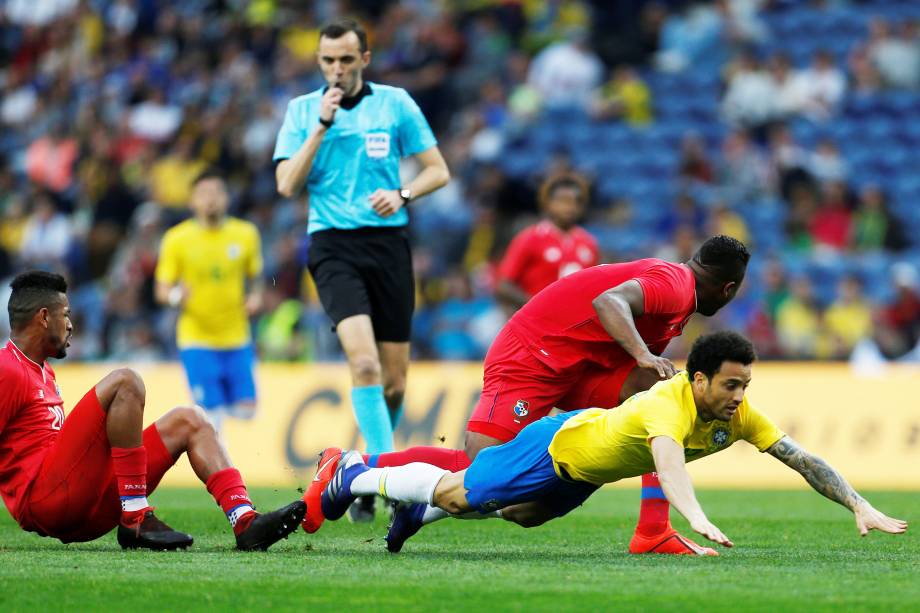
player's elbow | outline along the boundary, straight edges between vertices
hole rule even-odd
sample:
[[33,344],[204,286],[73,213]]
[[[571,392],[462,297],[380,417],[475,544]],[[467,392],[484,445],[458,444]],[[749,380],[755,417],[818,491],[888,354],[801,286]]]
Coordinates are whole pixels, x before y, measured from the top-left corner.
[[283,181],[278,181],[277,186],[277,190],[278,194],[285,198],[292,198],[295,192],[293,186]]
[[438,179],[438,188],[443,187],[448,184],[451,178],[450,172],[447,166],[443,165],[440,169],[440,173]]

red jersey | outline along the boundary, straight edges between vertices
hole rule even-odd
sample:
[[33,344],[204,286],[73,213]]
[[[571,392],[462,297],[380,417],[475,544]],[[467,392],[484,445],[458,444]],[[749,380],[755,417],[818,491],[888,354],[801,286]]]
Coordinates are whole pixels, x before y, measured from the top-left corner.
[[54,372],[47,362],[41,365],[33,362],[10,341],[0,351],[0,492],[9,511],[18,522],[21,510],[19,506],[29,485],[37,473],[47,452],[57,439],[64,421],[63,403],[57,386]]
[[641,285],[644,296],[644,313],[635,319],[636,328],[652,353],[660,356],[670,339],[681,334],[684,326],[696,309],[695,279],[689,267],[684,264],[675,264],[657,259],[645,259],[632,262],[596,266],[567,276],[552,284],[536,295],[513,316],[507,325],[536,358],[557,372],[576,366],[591,363],[610,369],[633,359],[604,329],[591,302],[603,292],[629,280],[635,280]]
[[531,296],[562,277],[597,264],[599,260],[599,253],[596,241],[590,234],[579,226],[575,226],[565,233],[550,222],[545,220],[520,231],[511,242],[499,266],[498,279],[512,282]]

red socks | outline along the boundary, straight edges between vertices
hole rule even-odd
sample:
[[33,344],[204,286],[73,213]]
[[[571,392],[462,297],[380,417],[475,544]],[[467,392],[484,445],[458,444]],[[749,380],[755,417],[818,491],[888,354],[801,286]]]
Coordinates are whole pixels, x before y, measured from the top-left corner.
[[255,517],[255,511],[239,472],[236,468],[228,468],[213,473],[206,481],[207,490],[211,494],[227,516],[235,535],[239,535],[246,530],[251,522]]
[[455,472],[464,470],[470,466],[471,462],[463,450],[458,450],[429,446],[418,446],[399,451],[362,456],[368,466],[378,468],[396,466],[403,466],[413,462],[419,462],[433,465],[448,471]]
[[649,473],[642,476],[642,489],[639,519],[636,532],[644,536],[653,536],[665,532],[669,527],[669,504],[661,488],[657,473]]
[[146,449],[142,446],[132,448],[111,448],[111,454],[122,510],[120,522],[126,526],[133,526],[140,522],[149,506],[146,496],[147,492],[146,482],[147,462]]

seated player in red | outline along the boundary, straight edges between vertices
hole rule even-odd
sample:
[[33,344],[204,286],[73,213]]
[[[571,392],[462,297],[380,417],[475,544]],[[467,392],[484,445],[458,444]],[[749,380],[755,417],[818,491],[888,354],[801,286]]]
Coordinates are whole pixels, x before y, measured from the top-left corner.
[[510,243],[499,265],[497,276],[496,298],[513,313],[519,309],[537,293],[552,283],[567,275],[598,264],[599,256],[597,243],[593,236],[576,224],[583,214],[589,196],[587,183],[579,175],[571,173],[559,173],[546,178],[539,190],[539,203],[544,215],[544,219],[520,231]]
[[[708,238],[690,261],[678,265],[655,259],[596,266],[564,277],[541,291],[513,316],[496,338],[485,359],[483,393],[468,422],[465,450],[419,447],[365,458],[370,467],[400,466],[413,462],[428,463],[453,472],[464,470],[481,449],[510,441],[527,425],[547,415],[555,407],[565,410],[593,407],[611,408],[677,372],[672,362],[660,356],[672,337],[678,336],[693,313],[711,316],[733,299],[743,280],[750,254],[742,243],[725,235]],[[628,550],[633,553],[716,554],[715,550],[699,546],[674,531],[669,520],[670,506],[654,473],[643,475],[639,522]],[[305,495],[309,509],[304,521],[305,531],[316,531],[324,520],[319,506],[309,502],[318,497],[336,469],[338,448],[324,450],[316,477]],[[504,518],[526,526],[538,525],[552,517],[552,511],[536,503],[518,506]]]
[[142,425],[146,391],[140,375],[127,368],[113,371],[92,388],[65,418],[61,396],[48,358],[64,359],[72,333],[66,280],[58,274],[35,271],[21,274],[14,279],[8,307],[11,331],[10,341],[0,349],[0,492],[10,513],[23,529],[59,539],[65,543],[95,540],[117,527],[117,540],[122,547],[164,550],[190,547],[193,537],[172,529],[156,517],[146,498],[170,467],[185,452],[193,469],[228,517],[240,550],[266,549],[295,529],[306,511],[301,499],[268,514],[257,514],[242,479],[203,411],[197,407],[176,407],[144,430]]

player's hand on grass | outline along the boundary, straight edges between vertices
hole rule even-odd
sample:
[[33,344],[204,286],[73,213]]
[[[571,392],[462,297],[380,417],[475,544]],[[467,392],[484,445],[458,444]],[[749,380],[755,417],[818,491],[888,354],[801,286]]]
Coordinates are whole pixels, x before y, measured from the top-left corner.
[[377,189],[369,198],[375,212],[382,217],[388,217],[394,214],[403,207],[404,202],[398,190],[391,190]]
[[691,528],[696,532],[713,542],[717,543],[729,548],[733,546],[732,541],[718,528],[707,519],[705,518],[691,522]]
[[334,86],[328,88],[321,100],[320,114],[320,118],[328,122],[333,121],[337,110],[339,109],[344,92],[341,88]]
[[637,359],[637,365],[642,368],[655,369],[661,379],[667,379],[676,374],[677,370],[673,363],[668,359],[650,353]]
[[903,520],[892,518],[880,512],[867,502],[863,502],[854,509],[854,513],[856,524],[861,536],[866,536],[870,530],[874,529],[893,534],[900,534],[905,532],[907,528],[907,522]]

